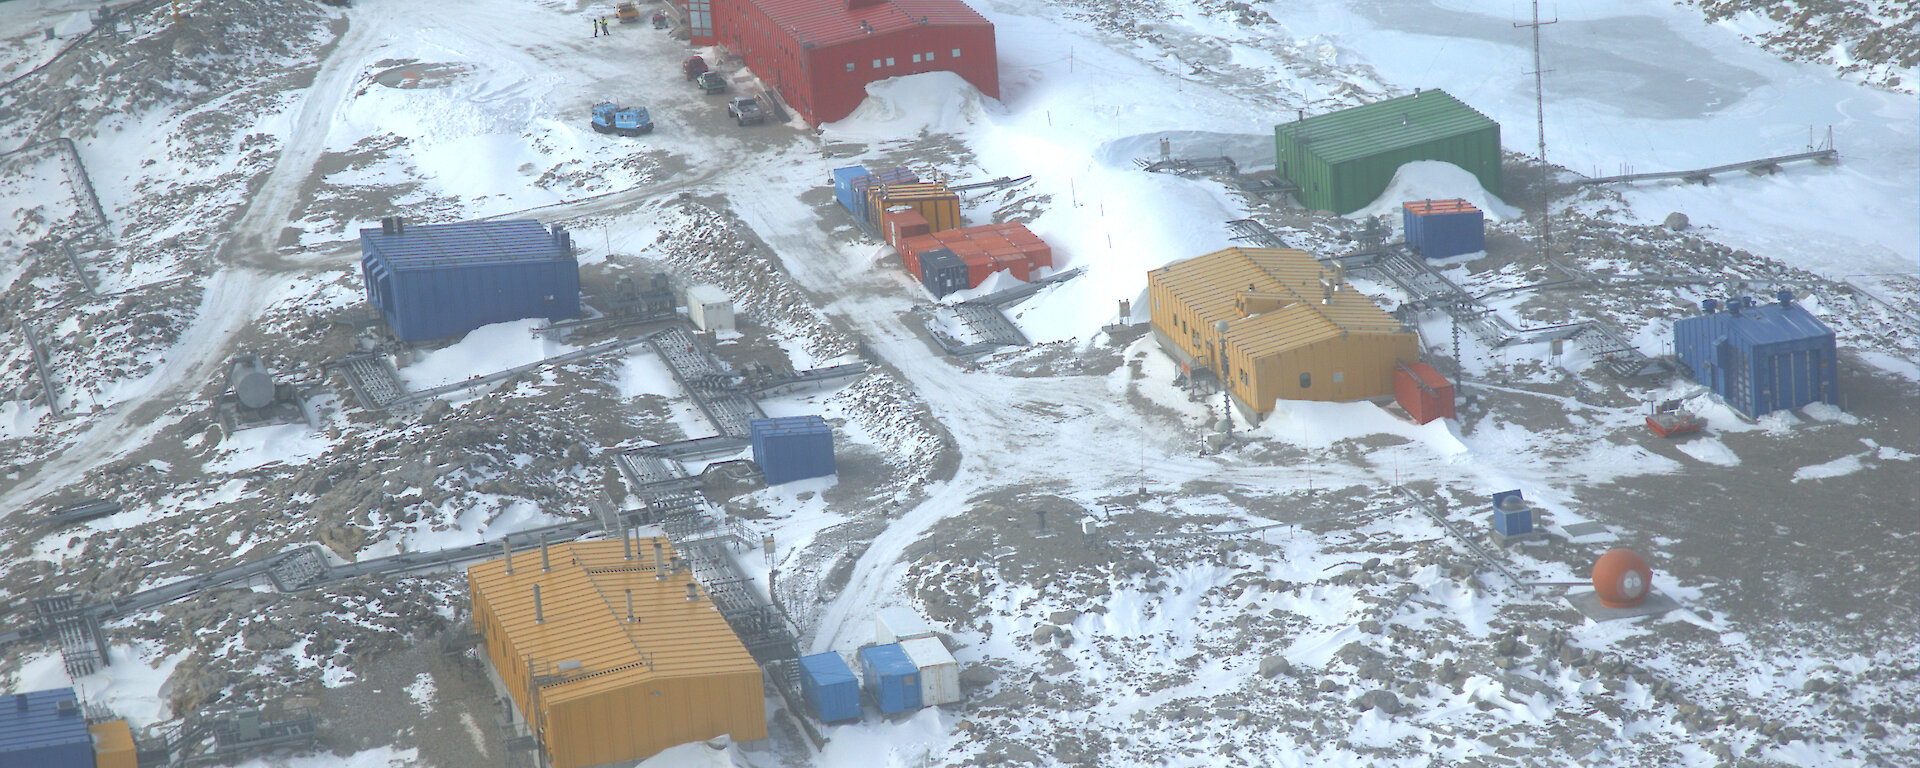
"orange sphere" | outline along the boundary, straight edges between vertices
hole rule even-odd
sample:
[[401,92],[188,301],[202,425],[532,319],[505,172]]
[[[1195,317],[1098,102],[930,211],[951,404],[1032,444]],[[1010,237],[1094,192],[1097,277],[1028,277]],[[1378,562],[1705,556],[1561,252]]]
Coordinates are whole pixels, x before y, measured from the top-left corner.
[[1603,606],[1610,608],[1630,608],[1642,604],[1650,594],[1652,573],[1644,558],[1639,554],[1629,549],[1617,548],[1604,553],[1595,563],[1592,572],[1592,582]]

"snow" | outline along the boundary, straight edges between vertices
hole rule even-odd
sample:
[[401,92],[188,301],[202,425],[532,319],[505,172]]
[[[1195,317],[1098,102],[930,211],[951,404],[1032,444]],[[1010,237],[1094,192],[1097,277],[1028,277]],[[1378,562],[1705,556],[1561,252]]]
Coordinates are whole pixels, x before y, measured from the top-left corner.
[[1487,222],[1498,222],[1519,218],[1522,211],[1504,203],[1485,189],[1473,174],[1451,163],[1436,161],[1418,161],[1402,164],[1384,192],[1373,203],[1347,216],[1355,219],[1378,215],[1397,229],[1402,219],[1402,204],[1409,201],[1426,200],[1463,199],[1483,212]]
[[226,473],[245,471],[276,463],[295,463],[325,453],[333,444],[326,434],[316,431],[302,423],[271,426],[240,430],[220,443],[217,449],[217,458],[205,464],[208,471]]
[[417,675],[413,681],[404,689],[408,694],[423,711],[429,713],[433,710],[436,687],[431,674],[423,672]]
[[487,325],[469,332],[458,343],[425,353],[412,363],[397,369],[410,390],[428,389],[540,361],[546,358],[572,351],[575,347],[550,341],[534,330],[547,324],[543,319],[529,319]]

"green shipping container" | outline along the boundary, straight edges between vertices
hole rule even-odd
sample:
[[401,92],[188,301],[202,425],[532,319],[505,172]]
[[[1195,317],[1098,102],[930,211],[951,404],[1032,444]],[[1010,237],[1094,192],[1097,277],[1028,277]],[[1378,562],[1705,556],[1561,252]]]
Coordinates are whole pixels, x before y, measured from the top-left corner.
[[1426,90],[1405,96],[1276,125],[1276,168],[1280,176],[1298,185],[1301,202],[1313,210],[1328,210],[1343,215],[1367,206],[1384,192],[1401,165],[1412,161],[1431,160],[1450,162],[1474,174],[1488,191],[1497,196],[1502,193],[1500,125],[1441,90]]

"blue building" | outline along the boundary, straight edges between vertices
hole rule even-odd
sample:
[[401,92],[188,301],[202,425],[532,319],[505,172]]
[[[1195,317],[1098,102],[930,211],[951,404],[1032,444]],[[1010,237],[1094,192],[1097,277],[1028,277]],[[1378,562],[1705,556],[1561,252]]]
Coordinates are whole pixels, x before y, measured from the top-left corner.
[[837,651],[800,657],[802,694],[824,723],[861,719],[859,680]]
[[1804,308],[1791,302],[1790,294],[1782,293],[1777,303],[1759,305],[1751,298],[1730,299],[1723,312],[1714,300],[1703,301],[1704,315],[1675,322],[1675,354],[1690,377],[1713,390],[1738,412],[1752,419],[1777,410],[1797,408],[1816,402],[1839,404],[1837,350],[1835,333]]
[[861,662],[864,687],[882,713],[891,714],[922,708],[919,668],[909,658],[898,643],[861,648],[858,653]]
[[439,225],[412,225],[391,217],[378,229],[361,229],[363,279],[369,302],[380,311],[395,335],[404,342],[457,337],[484,325],[528,318],[566,319],[580,314],[578,265],[567,232],[557,226],[550,230],[533,220],[467,222]]
[[0,768],[94,768],[95,752],[87,723],[72,689],[57,689],[0,696]]
[[756,419],[749,423],[754,460],[761,468],[767,484],[771,486],[793,481],[832,475],[836,472],[832,429],[819,415]]

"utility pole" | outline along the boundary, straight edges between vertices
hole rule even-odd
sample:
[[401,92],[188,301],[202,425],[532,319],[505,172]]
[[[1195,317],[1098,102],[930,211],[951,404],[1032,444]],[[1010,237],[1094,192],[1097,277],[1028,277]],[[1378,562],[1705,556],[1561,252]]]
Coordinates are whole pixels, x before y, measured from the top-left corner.
[[[1551,173],[1547,158],[1544,127],[1543,75],[1547,70],[1543,70],[1541,52],[1541,27],[1557,23],[1557,18],[1544,22],[1540,21],[1539,0],[1532,0],[1532,22],[1528,24],[1514,23],[1514,28],[1531,27],[1534,59],[1533,73],[1536,83],[1536,108],[1538,139],[1538,150],[1544,190],[1546,174]],[[1551,263],[1550,199],[1541,199],[1540,239],[1542,260]]]

